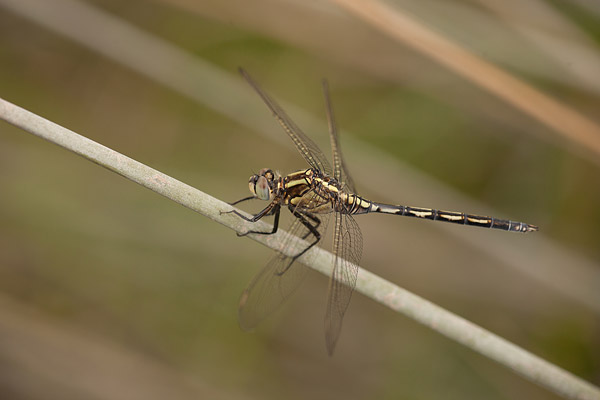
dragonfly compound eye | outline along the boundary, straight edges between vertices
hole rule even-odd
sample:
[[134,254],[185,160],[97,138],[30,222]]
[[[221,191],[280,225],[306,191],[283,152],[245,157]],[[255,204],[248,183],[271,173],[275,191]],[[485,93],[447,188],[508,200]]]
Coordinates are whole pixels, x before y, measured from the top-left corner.
[[270,195],[271,193],[268,180],[264,176],[260,176],[257,181],[254,188],[256,196],[260,199],[265,201],[270,199]]
[[251,193],[255,195],[256,195],[256,189],[255,189],[258,178],[258,175],[254,175],[249,178],[249,188]]

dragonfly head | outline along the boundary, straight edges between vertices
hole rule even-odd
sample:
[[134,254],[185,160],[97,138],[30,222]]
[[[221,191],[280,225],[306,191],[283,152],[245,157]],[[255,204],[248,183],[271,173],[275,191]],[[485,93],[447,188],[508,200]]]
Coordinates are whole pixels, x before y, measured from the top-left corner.
[[260,170],[258,174],[252,175],[249,180],[249,188],[252,193],[258,198],[267,201],[273,198],[275,186],[276,176],[272,170],[267,168],[263,168],[265,169]]

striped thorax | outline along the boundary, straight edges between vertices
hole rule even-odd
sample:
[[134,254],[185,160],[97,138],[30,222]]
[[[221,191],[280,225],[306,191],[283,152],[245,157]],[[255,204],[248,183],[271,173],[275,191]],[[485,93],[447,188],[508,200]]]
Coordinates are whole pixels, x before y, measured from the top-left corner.
[[311,168],[294,172],[282,177],[265,167],[259,173],[250,177],[249,182],[250,191],[259,199],[271,201],[300,210],[318,214],[336,212],[347,214],[361,214],[373,211],[373,203],[353,193],[347,192],[338,181]]

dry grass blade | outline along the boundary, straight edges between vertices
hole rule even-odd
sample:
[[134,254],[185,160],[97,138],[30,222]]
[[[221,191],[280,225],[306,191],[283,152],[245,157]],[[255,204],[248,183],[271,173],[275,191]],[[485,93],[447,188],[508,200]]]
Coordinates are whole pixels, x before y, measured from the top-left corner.
[[600,127],[587,118],[499,68],[487,62],[428,28],[410,16],[379,1],[364,2],[353,0],[331,0],[394,39],[427,56],[488,91],[550,128],[584,151],[593,155],[592,160],[597,163],[600,158]]

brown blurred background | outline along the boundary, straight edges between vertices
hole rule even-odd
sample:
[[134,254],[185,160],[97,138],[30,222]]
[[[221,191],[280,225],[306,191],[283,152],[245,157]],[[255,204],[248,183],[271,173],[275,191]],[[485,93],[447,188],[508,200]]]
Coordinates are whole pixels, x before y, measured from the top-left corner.
[[[329,153],[320,80],[328,77],[346,159],[361,194],[378,201],[487,214],[539,224],[539,234],[519,235],[381,216],[357,217],[364,234],[363,267],[478,324],[593,383],[600,385],[600,154],[588,143],[576,139],[586,134],[577,125],[553,128],[519,105],[496,96],[481,85],[481,70],[462,77],[412,45],[395,39],[334,2],[261,0],[252,2],[233,0],[80,1],[0,0],[0,97],[12,102],[228,202],[247,195],[247,176],[266,166],[286,173],[305,167],[302,159],[236,70],[243,65],[274,97],[291,106],[290,115]],[[240,332],[235,317],[241,291],[268,259],[271,251],[81,158],[2,122],[0,126],[0,399],[321,398],[512,398],[547,399],[555,396],[477,354],[359,295],[354,295],[334,358],[326,356],[322,325],[328,279],[314,272],[284,309],[252,334]],[[589,1],[509,1],[493,6],[483,1],[404,1],[387,2],[392,9],[503,71],[584,119],[600,133],[600,10]],[[529,106],[544,113],[544,102]],[[254,212],[261,206],[253,203],[243,208]]]

